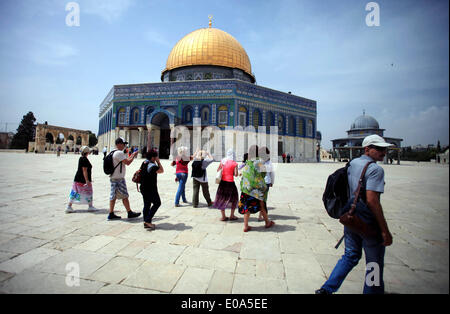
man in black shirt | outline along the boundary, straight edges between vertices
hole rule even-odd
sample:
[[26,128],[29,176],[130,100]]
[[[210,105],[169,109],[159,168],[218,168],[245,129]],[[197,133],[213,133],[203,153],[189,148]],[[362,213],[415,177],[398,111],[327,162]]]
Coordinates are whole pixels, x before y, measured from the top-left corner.
[[140,190],[143,197],[144,205],[143,212],[144,224],[144,228],[148,228],[154,230],[156,225],[152,224],[152,219],[161,204],[161,201],[158,193],[157,184],[157,175],[164,172],[163,166],[161,164],[156,151],[152,150],[146,153],[146,159],[141,166],[141,185]]

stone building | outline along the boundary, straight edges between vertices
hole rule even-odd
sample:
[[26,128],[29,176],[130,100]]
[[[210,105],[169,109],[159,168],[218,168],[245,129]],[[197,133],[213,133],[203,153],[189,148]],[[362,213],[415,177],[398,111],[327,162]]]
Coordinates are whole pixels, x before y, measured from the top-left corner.
[[[46,151],[57,150],[55,149],[60,145],[63,151],[67,147],[72,149],[77,140],[81,142],[81,146],[89,145],[89,131],[68,128],[57,126],[49,125],[46,123],[42,124],[38,123],[36,126],[35,135],[35,142],[29,142],[28,149],[29,152],[35,151],[39,153],[43,153]],[[56,144],[56,138],[63,138],[62,143],[60,144]],[[48,138],[51,138],[51,141],[48,141]],[[69,139],[73,137],[73,140]]]
[[363,115],[357,117],[351,125],[351,129],[347,131],[348,136],[345,138],[340,138],[332,140],[333,152],[333,156],[339,160],[344,159],[351,160],[363,154],[364,150],[362,146],[362,143],[365,137],[374,134],[378,135],[384,138],[386,142],[393,144],[396,146],[388,148],[388,152],[386,155],[384,162],[388,163],[389,158],[396,159],[397,163],[400,163],[401,142],[403,139],[383,136],[385,129],[381,129],[377,120],[363,111]]
[[[114,85],[100,106],[99,121],[98,146],[113,149],[115,139],[121,135],[129,142],[129,146],[158,149],[161,158],[171,158],[176,145],[188,145],[192,152],[197,144],[210,151],[216,159],[220,158],[228,148],[233,147],[240,159],[251,143],[267,144],[273,157],[281,156],[282,152],[290,152],[296,162],[316,162],[316,136],[317,114],[316,101],[257,85],[248,55],[240,43],[228,33],[212,27],[210,22],[209,28],[202,28],[189,33],[174,46],[161,73],[161,83]],[[177,129],[180,125],[188,131],[188,135],[179,136]],[[201,129],[201,144],[195,135],[196,126]]]

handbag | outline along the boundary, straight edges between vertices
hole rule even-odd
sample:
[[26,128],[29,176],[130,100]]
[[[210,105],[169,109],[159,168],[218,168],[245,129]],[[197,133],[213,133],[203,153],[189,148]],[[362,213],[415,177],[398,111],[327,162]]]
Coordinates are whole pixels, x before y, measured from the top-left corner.
[[215,180],[216,184],[220,184],[222,177],[222,169],[224,168],[222,168],[217,172]]
[[365,173],[368,167],[373,161],[369,161],[366,165],[363,170],[360,177],[358,185],[353,197],[350,199],[344,208],[344,210],[349,207],[351,208],[339,218],[339,222],[354,232],[359,234],[364,237],[373,237],[379,234],[378,230],[371,225],[366,222],[357,214],[361,214],[370,212],[370,210],[367,206],[359,197],[360,192]]

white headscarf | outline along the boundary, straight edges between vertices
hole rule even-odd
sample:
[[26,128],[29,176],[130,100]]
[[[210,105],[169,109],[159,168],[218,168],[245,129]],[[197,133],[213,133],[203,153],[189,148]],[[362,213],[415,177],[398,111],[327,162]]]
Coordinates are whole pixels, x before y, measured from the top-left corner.
[[222,164],[226,165],[224,164],[229,160],[235,161],[236,160],[236,156],[234,151],[231,148],[227,151],[226,156],[226,157],[222,159]]

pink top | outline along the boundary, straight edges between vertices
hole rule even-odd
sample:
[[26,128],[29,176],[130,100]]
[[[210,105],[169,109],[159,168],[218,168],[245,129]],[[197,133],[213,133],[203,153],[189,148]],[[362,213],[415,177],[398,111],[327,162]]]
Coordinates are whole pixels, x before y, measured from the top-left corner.
[[237,167],[238,163],[232,160],[227,160],[227,161],[224,166],[222,163],[222,180],[228,182],[234,182],[234,169]]
[[176,173],[188,173],[188,165],[190,161],[190,160],[185,161],[178,157],[177,156],[175,163],[176,161]]

